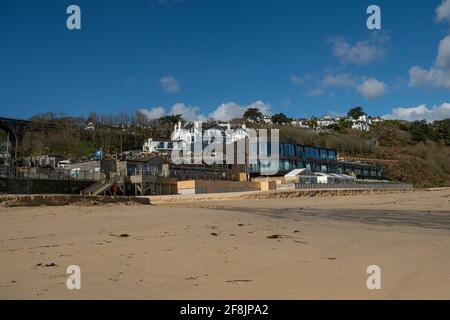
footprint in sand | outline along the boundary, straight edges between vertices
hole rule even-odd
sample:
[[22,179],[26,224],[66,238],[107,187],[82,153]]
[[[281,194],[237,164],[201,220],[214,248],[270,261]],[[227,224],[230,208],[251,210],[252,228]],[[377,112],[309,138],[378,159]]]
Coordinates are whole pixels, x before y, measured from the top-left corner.
[[108,279],[111,281],[117,282],[123,274],[123,272],[119,272],[117,273]]

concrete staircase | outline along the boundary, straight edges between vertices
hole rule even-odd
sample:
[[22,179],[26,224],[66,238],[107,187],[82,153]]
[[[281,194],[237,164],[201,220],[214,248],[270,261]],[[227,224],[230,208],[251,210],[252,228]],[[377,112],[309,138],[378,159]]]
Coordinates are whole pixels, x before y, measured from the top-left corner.
[[109,179],[104,178],[87,188],[81,191],[80,195],[98,195],[104,193],[110,189],[113,185],[114,183],[113,181]]

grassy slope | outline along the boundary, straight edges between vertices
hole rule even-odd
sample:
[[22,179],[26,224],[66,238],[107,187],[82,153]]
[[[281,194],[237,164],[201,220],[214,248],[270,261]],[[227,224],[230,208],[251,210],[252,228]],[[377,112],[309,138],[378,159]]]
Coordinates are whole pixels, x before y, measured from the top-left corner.
[[413,140],[409,132],[401,129],[394,123],[386,123],[375,127],[369,132],[360,132],[353,130],[334,131],[327,133],[312,133],[298,128],[288,127],[283,127],[280,132],[280,136],[293,142],[323,146],[337,149],[341,157],[350,160],[362,160],[377,163],[383,166],[390,180],[412,183],[416,186],[425,187],[450,186],[450,146],[429,140],[417,142]]

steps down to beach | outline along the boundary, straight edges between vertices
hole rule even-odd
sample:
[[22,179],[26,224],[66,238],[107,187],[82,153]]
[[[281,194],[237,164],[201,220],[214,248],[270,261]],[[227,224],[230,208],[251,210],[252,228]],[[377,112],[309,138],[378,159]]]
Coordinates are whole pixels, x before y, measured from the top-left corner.
[[105,178],[100,180],[94,184],[85,189],[81,191],[80,195],[98,195],[104,193],[110,189],[113,185],[114,181]]

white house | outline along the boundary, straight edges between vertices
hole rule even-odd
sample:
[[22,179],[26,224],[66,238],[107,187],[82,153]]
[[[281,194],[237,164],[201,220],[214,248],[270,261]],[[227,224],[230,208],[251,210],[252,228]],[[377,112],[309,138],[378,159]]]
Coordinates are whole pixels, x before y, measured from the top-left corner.
[[189,124],[183,128],[181,122],[175,125],[174,130],[171,135],[171,141],[184,141],[188,143],[193,143],[203,139],[204,140],[211,137],[220,137],[218,136],[226,137],[226,143],[232,143],[243,139],[247,137],[248,135],[247,129],[245,125],[234,129],[232,129],[230,123],[224,124],[220,124],[216,123],[211,125],[203,126],[203,122],[195,120],[193,124]]
[[368,123],[366,122],[355,120],[357,121],[353,121],[352,125],[352,129],[358,130],[361,131],[370,131],[370,128]]
[[182,150],[184,145],[185,145],[185,142],[181,141],[177,141],[161,140],[155,141],[151,138],[149,138],[145,141],[142,149],[143,153],[148,153],[152,154],[153,153],[168,154],[173,150]]
[[267,124],[272,124],[272,118],[270,116],[266,115],[264,115],[262,119],[263,122]]
[[330,116],[328,115],[326,115],[317,120],[317,123],[319,127],[328,127],[334,124],[336,124],[336,120]]
[[294,126],[304,128],[309,128],[309,120],[304,118],[297,118],[292,120],[291,125]]
[[382,123],[384,121],[381,117],[377,116],[373,117],[369,117],[368,121],[370,125],[371,124],[375,124]]
[[89,131],[95,131],[95,126],[93,122],[88,122],[85,126],[84,130]]
[[170,140],[158,140],[156,141],[151,138],[147,139],[143,146],[143,153],[168,153],[174,150],[185,150],[188,144],[196,143],[206,141],[211,141],[215,138],[223,137],[223,143],[232,143],[246,138],[248,134],[246,126],[244,125],[235,129],[232,129],[230,124],[220,124],[216,123],[211,125],[203,126],[202,121],[195,121],[183,127],[181,122],[175,125]]

